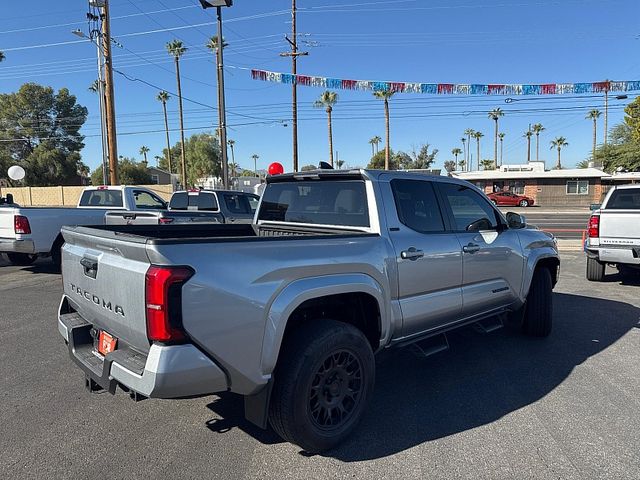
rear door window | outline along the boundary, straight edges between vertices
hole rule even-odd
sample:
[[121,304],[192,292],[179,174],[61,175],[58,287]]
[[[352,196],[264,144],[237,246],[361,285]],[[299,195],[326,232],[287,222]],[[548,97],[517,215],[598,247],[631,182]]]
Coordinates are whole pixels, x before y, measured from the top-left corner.
[[483,196],[473,189],[465,185],[450,183],[440,183],[438,187],[447,205],[450,209],[453,219],[453,224],[456,231],[474,231],[496,229],[498,225],[498,217],[496,211],[493,207]]
[[100,190],[85,190],[81,197],[79,205],[85,207],[93,207],[100,208],[104,207],[108,208],[117,207],[122,207],[123,205],[122,190],[117,190],[102,189]]
[[166,205],[164,201],[155,195],[145,191],[139,190],[135,190],[133,193],[135,201],[136,207],[142,209],[165,209]]
[[640,209],[640,189],[630,188],[632,189],[618,189],[613,192],[606,206],[606,209]]
[[225,205],[229,212],[236,214],[252,214],[251,208],[248,201],[246,196],[242,194],[236,194],[226,193],[223,194]]
[[418,180],[402,180],[396,179],[391,181],[391,186],[399,219],[401,223],[413,230],[422,233],[428,233],[441,232],[445,231],[444,221],[439,207],[433,187],[431,182]]

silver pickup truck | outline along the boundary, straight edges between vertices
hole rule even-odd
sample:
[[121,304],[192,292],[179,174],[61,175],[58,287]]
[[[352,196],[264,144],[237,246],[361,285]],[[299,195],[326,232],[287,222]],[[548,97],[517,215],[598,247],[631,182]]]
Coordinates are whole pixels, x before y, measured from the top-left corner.
[[268,422],[279,435],[312,453],[336,446],[356,427],[374,390],[375,352],[410,345],[424,356],[447,347],[446,331],[472,324],[488,332],[508,321],[530,336],[549,336],[552,319],[552,289],[558,279],[559,261],[555,239],[543,232],[527,228],[518,214],[503,216],[475,186],[455,179],[400,172],[355,170],[347,171],[314,171],[270,177],[253,225],[64,227],[63,294],[57,323],[74,362],[82,369],[89,390],[126,391],[134,398],[175,398],[231,391],[245,396],[245,417],[265,429]]
[[617,267],[621,274],[640,272],[640,185],[631,184],[613,187],[607,194],[602,204],[595,209],[589,219],[585,247],[587,258],[586,278],[590,281],[602,281],[605,276],[605,269],[607,264]]

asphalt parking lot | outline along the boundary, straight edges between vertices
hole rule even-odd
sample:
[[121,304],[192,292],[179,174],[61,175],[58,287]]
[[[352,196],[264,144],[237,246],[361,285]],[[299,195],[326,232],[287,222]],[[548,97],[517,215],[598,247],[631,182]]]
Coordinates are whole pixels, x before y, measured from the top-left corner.
[[147,400],[135,404],[127,395],[89,394],[84,388],[82,374],[72,363],[56,327],[56,312],[61,292],[61,280],[44,260],[31,267],[13,267],[0,260],[0,388],[0,478],[416,478],[530,479],[640,478],[640,374],[640,278],[623,280],[611,269],[605,283],[593,284],[584,279],[585,262],[581,252],[563,252],[561,279],[554,293],[554,331],[548,339],[530,339],[505,329],[484,335],[468,327],[450,336],[451,350],[424,359],[418,358],[407,350],[379,357],[375,397],[357,433],[339,449],[317,456],[305,456],[295,446],[282,442],[273,432],[258,430],[244,420],[242,399],[232,394],[177,401]]

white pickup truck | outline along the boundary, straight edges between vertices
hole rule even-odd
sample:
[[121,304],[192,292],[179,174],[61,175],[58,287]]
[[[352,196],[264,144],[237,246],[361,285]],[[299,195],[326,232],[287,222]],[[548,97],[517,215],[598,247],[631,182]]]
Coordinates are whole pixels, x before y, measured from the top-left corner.
[[586,278],[590,281],[603,281],[605,274],[605,268],[607,264],[617,267],[620,273],[624,275],[635,271],[640,273],[640,185],[625,185],[615,187],[609,191],[600,208],[593,211],[588,224],[588,235],[585,247],[587,258]]
[[105,223],[105,212],[116,210],[136,211],[151,210],[166,210],[167,203],[149,189],[130,186],[98,186],[85,188],[76,208],[60,207],[33,207],[3,206],[0,210],[0,253],[5,253],[11,262],[16,265],[29,265],[39,256],[50,256],[55,265],[59,266],[61,261],[60,250],[64,242],[60,230],[63,225],[101,225]]

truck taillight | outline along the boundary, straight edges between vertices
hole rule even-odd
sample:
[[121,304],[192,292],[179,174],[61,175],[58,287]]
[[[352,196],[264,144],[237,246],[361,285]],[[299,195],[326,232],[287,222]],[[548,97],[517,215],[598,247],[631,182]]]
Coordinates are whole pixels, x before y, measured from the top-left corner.
[[588,225],[588,234],[589,238],[595,238],[599,237],[599,224],[600,216],[598,215],[592,215],[589,220]]
[[28,218],[24,216],[20,215],[14,215],[14,228],[15,234],[31,234],[31,230]]
[[175,220],[172,218],[161,217],[160,219],[159,217],[159,224],[169,224],[173,222]]
[[147,335],[149,340],[167,343],[184,341],[185,335],[182,324],[182,286],[194,273],[190,267],[164,267],[151,265],[148,269],[145,282]]

